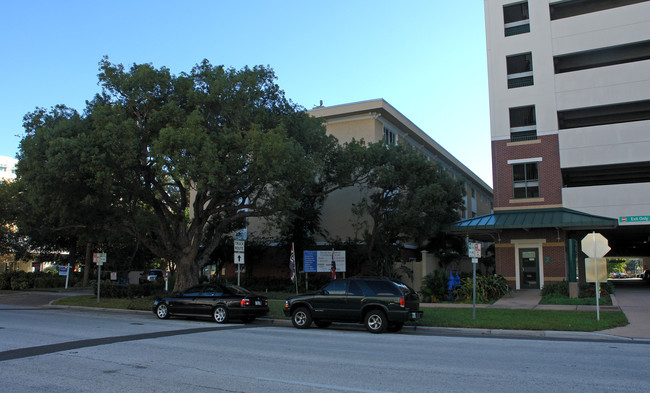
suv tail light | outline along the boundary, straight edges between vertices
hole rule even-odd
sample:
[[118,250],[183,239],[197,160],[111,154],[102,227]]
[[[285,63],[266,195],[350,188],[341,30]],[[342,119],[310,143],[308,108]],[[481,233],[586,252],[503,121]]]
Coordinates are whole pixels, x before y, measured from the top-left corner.
[[405,299],[402,295],[402,297],[400,297],[400,307],[405,307]]
[[250,300],[245,298],[243,299],[242,299],[240,303],[242,307],[247,306],[251,305],[250,304]]

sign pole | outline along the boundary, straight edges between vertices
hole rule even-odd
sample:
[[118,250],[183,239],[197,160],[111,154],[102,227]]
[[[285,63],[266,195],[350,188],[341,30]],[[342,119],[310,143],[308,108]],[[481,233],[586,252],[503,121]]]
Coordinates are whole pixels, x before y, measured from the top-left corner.
[[476,268],[477,262],[474,262],[478,258],[473,258],[473,263],[472,262],[473,270],[473,311],[472,316],[473,314],[473,320],[475,320],[476,312]]
[[102,264],[101,262],[97,264],[98,268],[98,272],[97,287],[97,303],[100,303],[100,291],[101,273],[101,268]]
[[[595,279],[596,301],[597,317],[597,321],[599,321],[600,320],[599,315],[599,287],[598,268],[598,264],[596,261],[594,264]],[[596,254],[596,240],[595,231],[592,231],[593,237],[593,246],[594,254]]]
[[68,262],[67,266],[66,277],[66,281],[65,288],[68,289],[69,277],[70,269],[70,265]]

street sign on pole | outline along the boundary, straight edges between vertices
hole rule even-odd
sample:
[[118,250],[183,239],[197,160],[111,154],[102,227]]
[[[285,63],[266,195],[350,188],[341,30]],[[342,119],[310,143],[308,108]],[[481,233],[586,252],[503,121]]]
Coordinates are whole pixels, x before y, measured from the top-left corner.
[[245,264],[245,255],[246,254],[237,252],[235,253],[234,254],[234,263],[237,264],[242,265],[240,264]]
[[235,240],[234,243],[234,252],[237,253],[244,253],[245,249],[245,241],[241,240]]
[[[601,258],[611,250],[608,244],[608,240],[601,234],[594,231],[591,233],[586,235],[582,240],[581,244],[583,252],[591,258]],[[600,296],[598,267],[599,263],[593,263],[596,298],[597,319],[599,322],[599,298]],[[606,270],[606,262],[605,264],[605,272]]]

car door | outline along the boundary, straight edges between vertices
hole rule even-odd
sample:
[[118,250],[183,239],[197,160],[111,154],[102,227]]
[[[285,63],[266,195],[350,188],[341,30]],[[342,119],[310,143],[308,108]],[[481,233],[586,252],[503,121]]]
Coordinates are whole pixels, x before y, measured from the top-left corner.
[[214,305],[223,297],[224,293],[223,289],[219,285],[215,284],[207,284],[202,288],[201,293],[197,297],[193,299],[193,312],[200,315],[210,315],[212,311]]
[[194,303],[195,299],[199,296],[203,287],[202,285],[198,286],[192,287],[182,292],[172,300],[169,301],[170,312],[180,314],[194,314],[196,305]]
[[342,320],[346,320],[346,298],[347,280],[333,280],[328,285],[323,288],[319,294],[315,295],[311,302],[312,306],[314,310],[313,317],[319,319]]
[[361,309],[363,305],[364,301],[364,294],[361,287],[359,285],[356,280],[349,280],[346,293],[345,312],[344,310],[346,320],[359,320],[361,317]]

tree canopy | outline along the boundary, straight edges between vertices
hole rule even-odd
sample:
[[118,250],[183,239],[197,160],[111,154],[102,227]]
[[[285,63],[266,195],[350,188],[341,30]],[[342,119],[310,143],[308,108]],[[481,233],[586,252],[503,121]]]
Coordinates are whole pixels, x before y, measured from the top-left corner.
[[198,273],[225,234],[242,226],[246,217],[259,217],[297,208],[306,193],[315,197],[352,182],[365,173],[358,166],[359,145],[340,146],[334,138],[326,135],[323,125],[285,98],[275,81],[273,69],[261,66],[237,70],[202,62],[186,73],[175,76],[165,67],[156,68],[149,64],[135,64],[128,70],[104,58],[100,63],[99,81],[103,92],[89,101],[83,114],[61,105],[50,110],[38,109],[25,116],[25,136],[21,142],[17,172],[25,208],[44,213],[42,226],[53,228],[84,228],[94,234],[98,228],[123,231],[133,236],[156,255],[174,262],[177,268],[175,290],[187,287],[198,282]]
[[428,160],[422,153],[405,144],[386,146],[383,142],[369,145],[368,154],[372,169],[365,184],[366,194],[354,207],[355,214],[359,217],[369,217],[371,220],[362,220],[363,236],[366,246],[368,263],[377,275],[393,275],[393,264],[400,260],[400,253],[404,245],[409,242],[414,242],[419,245],[425,244],[438,234],[442,225],[459,219],[458,212],[463,205],[464,190],[462,181],[454,179],[436,162]]

